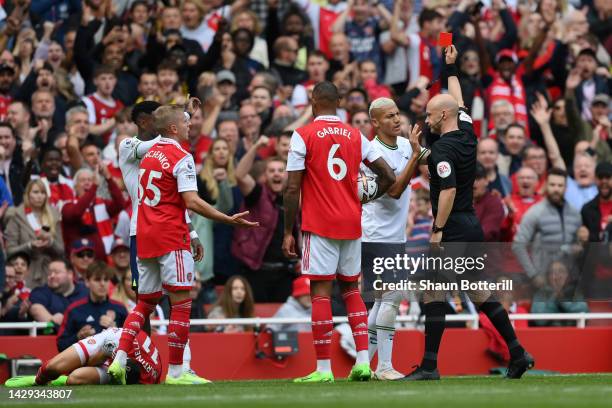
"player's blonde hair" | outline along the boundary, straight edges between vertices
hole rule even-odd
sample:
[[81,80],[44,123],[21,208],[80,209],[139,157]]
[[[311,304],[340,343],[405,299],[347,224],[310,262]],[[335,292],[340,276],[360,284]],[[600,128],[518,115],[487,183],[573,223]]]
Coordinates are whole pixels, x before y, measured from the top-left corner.
[[396,107],[396,103],[391,99],[386,97],[382,97],[375,99],[370,105],[368,113],[371,119],[375,110],[380,109],[392,107]]
[[169,126],[177,121],[179,113],[182,120],[183,114],[183,106],[175,105],[163,105],[158,108],[153,112],[154,122],[154,126],[157,132],[165,137]]

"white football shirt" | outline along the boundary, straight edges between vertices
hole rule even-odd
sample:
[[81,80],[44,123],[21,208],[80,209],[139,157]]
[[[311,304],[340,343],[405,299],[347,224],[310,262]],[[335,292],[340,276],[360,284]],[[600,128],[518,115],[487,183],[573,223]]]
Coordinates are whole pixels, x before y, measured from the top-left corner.
[[[398,200],[392,198],[386,194],[362,206],[362,242],[406,243],[406,227],[409,208],[411,187],[409,185]],[[377,137],[371,143],[372,148],[377,150],[392,169],[397,178],[405,168],[412,154],[412,149],[408,140],[402,137],[397,137],[397,147],[388,146]],[[374,173],[366,166],[362,164],[361,167],[366,175],[376,177]]]
[[138,198],[139,172],[139,167],[142,157],[160,140],[161,136],[148,141],[142,141],[135,137],[126,139],[122,141],[119,147],[119,166],[122,173],[124,182],[132,203],[132,216],[130,222],[130,236],[135,236],[137,228]]

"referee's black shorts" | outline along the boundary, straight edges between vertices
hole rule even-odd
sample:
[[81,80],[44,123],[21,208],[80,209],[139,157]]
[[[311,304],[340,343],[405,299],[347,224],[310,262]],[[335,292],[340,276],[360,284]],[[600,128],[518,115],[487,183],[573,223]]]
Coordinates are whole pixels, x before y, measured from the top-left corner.
[[470,212],[457,212],[450,214],[443,231],[442,242],[484,242],[484,234],[480,222],[474,213]]

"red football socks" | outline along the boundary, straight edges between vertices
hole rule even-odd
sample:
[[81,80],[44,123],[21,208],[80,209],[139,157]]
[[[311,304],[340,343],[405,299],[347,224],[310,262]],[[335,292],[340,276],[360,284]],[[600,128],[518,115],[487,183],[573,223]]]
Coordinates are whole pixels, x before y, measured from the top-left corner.
[[353,335],[356,347],[356,351],[368,350],[368,337],[367,314],[367,310],[358,289],[354,289],[346,292],[342,295],[346,306],[349,322]]
[[140,299],[135,307],[129,314],[124,323],[118,349],[127,353],[131,348],[134,338],[142,328],[144,326],[145,318],[151,314],[155,309],[155,304],[148,303]]
[[331,353],[331,342],[333,330],[332,314],[330,298],[321,296],[312,296],[312,327],[313,341],[317,360],[326,360],[330,359]]
[[169,361],[169,365],[178,365],[182,366],[183,362],[183,353],[189,337],[190,317],[192,301],[191,299],[186,299],[172,305],[171,309],[168,333]]

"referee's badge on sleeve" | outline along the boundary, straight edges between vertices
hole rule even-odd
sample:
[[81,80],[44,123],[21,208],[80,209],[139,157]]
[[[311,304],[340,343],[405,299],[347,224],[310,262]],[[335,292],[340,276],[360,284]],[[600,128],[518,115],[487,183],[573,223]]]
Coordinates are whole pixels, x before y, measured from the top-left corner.
[[450,164],[446,161],[443,161],[438,163],[436,167],[438,175],[442,178],[444,178],[448,177],[451,173],[452,172]]

